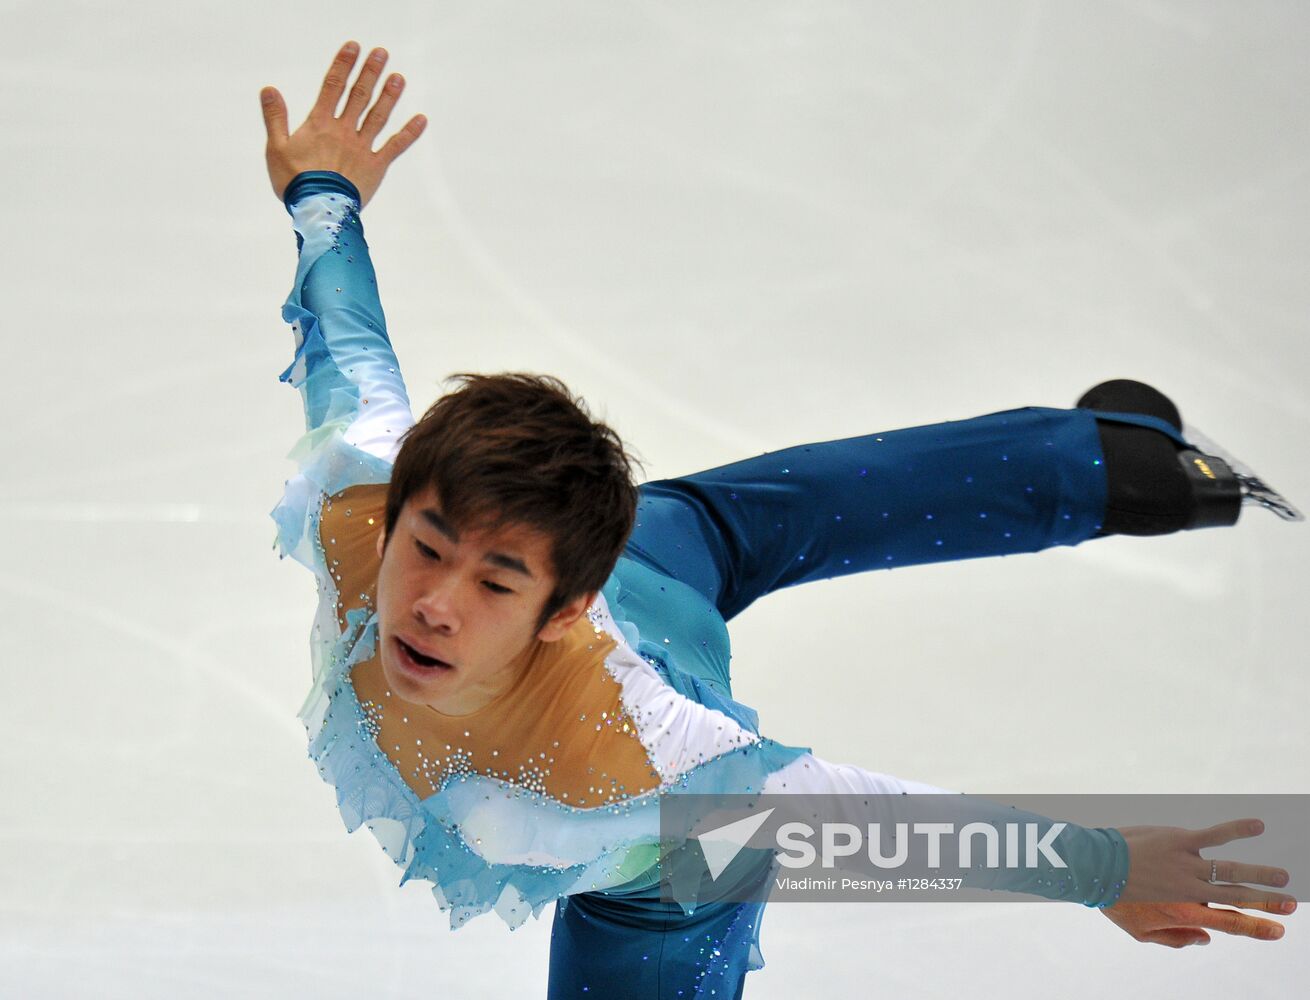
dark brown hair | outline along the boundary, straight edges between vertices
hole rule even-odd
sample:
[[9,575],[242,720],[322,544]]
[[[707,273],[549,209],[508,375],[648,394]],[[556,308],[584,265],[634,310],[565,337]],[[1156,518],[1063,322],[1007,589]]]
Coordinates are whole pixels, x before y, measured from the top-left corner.
[[633,480],[633,460],[615,431],[592,418],[583,400],[574,396],[562,382],[550,376],[515,373],[484,375],[461,373],[450,377],[461,387],[437,400],[403,436],[388,488],[385,517],[387,545],[405,501],[429,487],[435,490],[442,512],[456,530],[492,530],[519,523],[549,536],[556,586],[539,617],[538,629],[563,605],[581,594],[600,589],[610,574],[634,525],[637,492]]

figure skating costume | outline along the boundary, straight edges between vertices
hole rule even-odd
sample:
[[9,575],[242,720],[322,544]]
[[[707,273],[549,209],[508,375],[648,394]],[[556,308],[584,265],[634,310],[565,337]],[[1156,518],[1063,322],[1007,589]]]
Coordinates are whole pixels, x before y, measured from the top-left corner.
[[[290,455],[299,465],[274,512],[278,548],[314,572],[321,596],[311,638],[314,684],[301,710],[316,765],[335,791],[347,829],[366,825],[409,879],[426,879],[454,927],[492,909],[513,928],[557,900],[552,938],[550,997],[740,996],[746,970],[762,966],[758,932],[763,903],[707,903],[692,909],[661,900],[659,806],[663,796],[687,792],[942,792],[934,787],[823,760],[760,735],[756,712],[732,698],[726,622],[764,594],[794,584],[868,570],[1074,545],[1097,535],[1107,499],[1098,419],[1151,427],[1185,448],[1179,430],[1150,415],[1030,407],[965,420],[792,448],[687,477],[642,486],[636,528],[614,572],[590,611],[557,643],[541,643],[515,685],[475,713],[453,717],[391,695],[376,657],[376,548],[392,461],[413,416],[386,329],[353,185],[338,173],[299,174],[283,196],[298,236],[299,266],[283,315],[295,334],[295,359],[281,376],[302,394],[308,430]],[[1006,888],[1102,906],[1112,904],[1127,875],[1127,848],[1117,830],[1068,828],[1069,876],[1057,884],[1015,881]]]

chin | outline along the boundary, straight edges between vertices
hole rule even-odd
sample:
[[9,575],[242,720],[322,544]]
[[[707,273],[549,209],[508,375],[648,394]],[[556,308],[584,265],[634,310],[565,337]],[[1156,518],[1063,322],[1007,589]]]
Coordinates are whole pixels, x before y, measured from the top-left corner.
[[385,646],[383,646],[379,659],[383,676],[393,694],[403,697],[408,693],[414,693],[415,683],[395,668]]
[[432,705],[431,696],[422,682],[411,677],[393,666],[391,652],[384,646],[379,658],[383,677],[391,694],[402,701],[415,706]]

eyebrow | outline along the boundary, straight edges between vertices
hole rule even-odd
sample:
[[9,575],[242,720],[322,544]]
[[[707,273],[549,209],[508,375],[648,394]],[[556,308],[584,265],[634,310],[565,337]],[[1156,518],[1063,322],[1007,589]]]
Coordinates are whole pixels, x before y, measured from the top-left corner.
[[[504,569],[524,575],[529,579],[535,580],[535,576],[521,559],[514,556],[498,552],[489,552],[483,560]],[[453,543],[459,543],[459,533],[436,509],[426,508],[420,510],[421,516],[436,530]]]

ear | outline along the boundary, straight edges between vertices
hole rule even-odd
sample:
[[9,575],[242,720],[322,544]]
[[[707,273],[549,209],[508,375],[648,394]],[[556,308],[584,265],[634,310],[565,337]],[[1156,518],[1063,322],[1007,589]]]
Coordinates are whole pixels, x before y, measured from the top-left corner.
[[597,593],[593,591],[579,596],[568,602],[551,616],[538,632],[537,637],[544,642],[553,642],[563,637],[577,620],[582,616],[595,600]]
[[379,560],[383,559],[385,548],[385,541],[386,537],[385,528],[379,530],[376,545],[376,549]]

